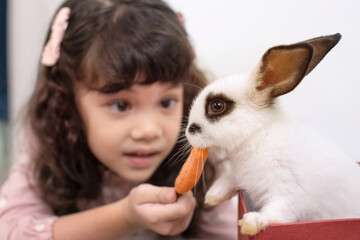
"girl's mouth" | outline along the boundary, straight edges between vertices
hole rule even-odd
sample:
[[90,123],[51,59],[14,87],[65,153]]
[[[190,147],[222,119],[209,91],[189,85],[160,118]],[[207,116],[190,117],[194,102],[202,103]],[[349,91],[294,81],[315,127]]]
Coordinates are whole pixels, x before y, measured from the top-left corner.
[[143,168],[151,166],[154,162],[159,152],[157,151],[132,151],[134,152],[125,153],[124,155],[128,160],[129,161],[131,166],[138,168]]

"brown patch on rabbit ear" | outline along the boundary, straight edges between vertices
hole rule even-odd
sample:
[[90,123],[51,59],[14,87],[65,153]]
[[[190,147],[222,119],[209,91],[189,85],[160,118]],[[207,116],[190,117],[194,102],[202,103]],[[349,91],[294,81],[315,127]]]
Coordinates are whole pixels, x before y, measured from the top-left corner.
[[259,73],[256,89],[260,91],[267,89],[271,89],[270,94],[270,99],[287,93],[294,89],[304,77],[312,56],[313,50],[309,44],[303,43],[296,44],[287,46],[279,46],[271,48],[263,55],[262,62]]
[[327,54],[340,40],[341,38],[341,34],[337,33],[337,34],[319,37],[307,40],[303,42],[308,44],[312,46],[313,50],[314,50],[312,58],[306,73],[305,75],[306,75],[312,71],[317,65]]
[[[287,93],[293,90],[298,85],[305,75],[312,71],[325,56],[341,39],[340,33],[332,35],[326,36],[311,39],[291,45],[278,46],[271,48],[264,54],[260,64],[259,72],[258,72],[256,80],[256,89],[261,92],[269,98],[273,98]],[[270,94],[267,93],[269,90]]]

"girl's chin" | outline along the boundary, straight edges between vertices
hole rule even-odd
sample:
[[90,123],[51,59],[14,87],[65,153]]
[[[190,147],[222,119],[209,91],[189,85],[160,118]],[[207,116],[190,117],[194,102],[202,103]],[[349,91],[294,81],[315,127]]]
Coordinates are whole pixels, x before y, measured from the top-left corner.
[[152,165],[146,168],[144,167],[131,167],[123,168],[117,171],[116,171],[119,176],[125,180],[129,182],[135,183],[142,183],[148,181],[150,178],[154,173],[158,167],[158,165]]

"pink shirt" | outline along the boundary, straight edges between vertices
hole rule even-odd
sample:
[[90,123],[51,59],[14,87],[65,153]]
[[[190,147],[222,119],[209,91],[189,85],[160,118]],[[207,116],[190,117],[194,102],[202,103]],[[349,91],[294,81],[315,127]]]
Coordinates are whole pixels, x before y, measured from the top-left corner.
[[[14,165],[7,180],[3,185],[0,191],[0,240],[53,240],[52,225],[57,218],[50,206],[41,199],[39,190],[31,185],[29,181],[35,181],[30,174],[30,164],[29,157],[25,152],[19,155],[19,161]],[[237,239],[237,210],[234,203],[230,201],[226,201],[210,210],[202,211],[200,217],[200,239],[220,239],[224,240],[231,239]],[[84,210],[99,206],[116,201],[126,196],[134,185],[121,179],[114,174],[108,171],[105,175],[101,194],[97,200],[78,203],[80,210]],[[156,233],[146,230],[130,236],[125,239],[155,239]]]

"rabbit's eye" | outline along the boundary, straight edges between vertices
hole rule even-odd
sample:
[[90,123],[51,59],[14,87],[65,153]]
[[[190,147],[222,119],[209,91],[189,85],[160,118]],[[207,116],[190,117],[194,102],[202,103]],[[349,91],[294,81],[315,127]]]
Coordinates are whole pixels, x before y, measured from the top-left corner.
[[226,106],[226,103],[224,101],[218,100],[216,100],[212,102],[210,111],[208,112],[220,113],[224,111]]
[[206,99],[205,110],[206,117],[211,121],[215,121],[230,113],[231,113],[234,108],[235,102],[230,98],[223,94],[214,94],[210,93],[207,97]]

